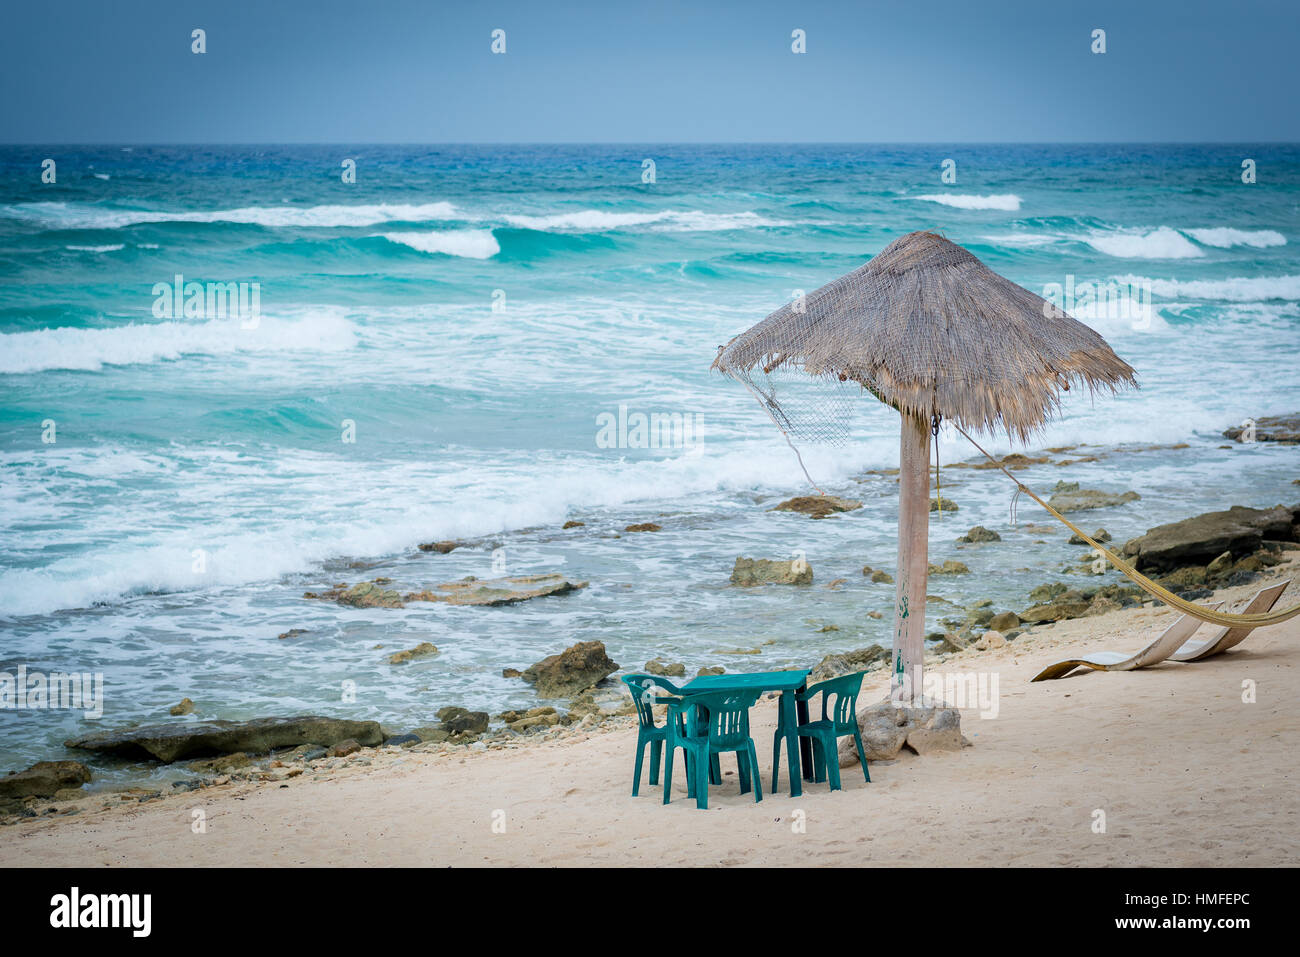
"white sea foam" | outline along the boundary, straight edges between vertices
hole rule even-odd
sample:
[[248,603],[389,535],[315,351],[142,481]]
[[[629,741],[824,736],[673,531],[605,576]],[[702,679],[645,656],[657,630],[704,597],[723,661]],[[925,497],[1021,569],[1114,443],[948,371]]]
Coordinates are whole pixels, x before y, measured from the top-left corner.
[[1286,245],[1286,238],[1280,232],[1269,230],[1243,230],[1225,227],[1191,229],[1183,230],[1199,243],[1219,248],[1230,248],[1236,246],[1247,246],[1257,248],[1265,248]]
[[911,197],[917,200],[932,202],[951,207],[970,210],[988,210],[1019,211],[1022,200],[1017,194],[998,194],[982,195],[941,193],[943,194],[927,194]]
[[177,359],[189,355],[216,355],[265,352],[334,352],[352,348],[357,340],[354,328],[342,315],[328,312],[295,320],[263,317],[256,328],[245,330],[237,320],[214,320],[203,322],[170,321],[91,329],[63,327],[0,335],[0,373],[14,374],[56,370],[98,370],[107,365],[130,365]]
[[97,253],[104,253],[118,251],[124,248],[124,244],[109,244],[105,245],[68,245],[64,248],[71,251],[79,251]]
[[407,246],[423,253],[447,255],[479,259],[487,259],[497,254],[501,249],[491,230],[453,230],[449,231],[416,232],[412,231],[382,233],[382,237],[391,242]]
[[110,229],[139,224],[171,222],[250,224],[271,227],[358,227],[397,221],[436,221],[462,218],[453,204],[442,202],[415,204],[384,204],[253,207],[207,211],[126,210],[52,202],[16,204],[0,208],[0,215],[44,225],[53,228],[80,229]]
[[1105,254],[1120,258],[1176,259],[1204,256],[1204,252],[1179,232],[1167,226],[1161,226],[1149,231],[1128,229],[1109,231],[1094,231],[1080,238],[1095,249]]
[[698,210],[670,210],[641,213],[620,213],[596,210],[584,210],[573,212],[539,216],[507,214],[504,218],[508,224],[522,228],[543,231],[595,232],[649,226],[659,231],[720,231],[738,229],[786,226],[788,222],[764,218],[751,211],[736,213],[710,213]]
[[1275,299],[1290,300],[1300,300],[1300,274],[1268,277],[1242,277],[1212,280],[1193,280],[1151,279],[1135,276],[1118,277],[1119,282],[1150,283],[1154,294],[1163,298],[1183,298],[1237,302],[1255,302]]
[[98,173],[93,173],[94,177],[98,179],[106,181],[110,179],[110,174]]

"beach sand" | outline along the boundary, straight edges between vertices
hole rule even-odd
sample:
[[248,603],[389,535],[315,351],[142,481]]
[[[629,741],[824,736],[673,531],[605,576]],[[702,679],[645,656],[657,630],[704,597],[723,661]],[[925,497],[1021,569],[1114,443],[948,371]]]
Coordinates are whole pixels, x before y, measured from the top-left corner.
[[[755,709],[754,735],[764,775],[764,801],[740,794],[731,757],[723,757],[724,785],[711,791],[707,812],[686,800],[680,759],[673,803],[662,806],[660,789],[643,782],[640,798],[630,797],[634,733],[630,726],[541,736],[516,749],[437,753],[362,751],[373,763],[277,783],[240,782],[103,810],[97,798],[81,802],[82,814],[22,821],[4,830],[0,865],[331,865],[335,866],[884,865],[969,866],[1045,865],[1230,866],[1295,865],[1300,838],[1300,800],[1294,744],[1300,734],[1300,619],[1258,630],[1232,652],[1195,664],[1166,663],[1139,672],[1100,673],[1036,684],[1028,680],[1045,665],[1070,653],[1138,649],[1173,619],[1161,606],[1127,609],[1036,629],[1000,650],[952,655],[938,670],[997,672],[1000,689],[998,717],[981,720],[976,709],[963,709],[963,732],[971,745],[959,751],[871,763],[872,784],[864,784],[859,767],[843,769],[844,791],[806,782],[802,798],[768,794],[775,704],[764,700]],[[1254,583],[1216,593],[1233,603],[1278,577],[1300,579],[1299,554]],[[875,671],[864,683],[863,704],[884,698],[888,675]],[[1300,587],[1292,586],[1278,607],[1300,601]],[[206,831],[195,834],[193,810],[204,811]],[[1256,701],[1243,702],[1244,682],[1254,682]],[[1104,812],[1105,833],[1097,833],[1097,811]]]

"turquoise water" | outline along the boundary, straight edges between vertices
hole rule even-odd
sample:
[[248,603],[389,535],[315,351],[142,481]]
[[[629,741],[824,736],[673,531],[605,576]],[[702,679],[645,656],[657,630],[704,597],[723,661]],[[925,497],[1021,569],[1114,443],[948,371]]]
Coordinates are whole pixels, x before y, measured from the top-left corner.
[[[1096,516],[1120,539],[1198,510],[1296,500],[1296,449],[1223,445],[1219,431],[1247,417],[1300,410],[1300,149],[1295,146],[1099,146],[12,148],[0,149],[0,528],[0,670],[104,672],[106,726],[158,717],[185,695],[209,718],[313,711],[379,719],[395,729],[420,725],[447,703],[499,710],[535,701],[528,689],[499,675],[580,640],[599,639],[627,667],[660,653],[689,665],[781,666],[887,638],[892,588],[863,580],[861,565],[893,566],[894,485],[865,471],[897,464],[895,416],[864,399],[847,449],[803,448],[811,473],[826,490],[865,500],[865,509],[821,523],[765,510],[808,486],[784,442],[743,388],[706,371],[719,345],[792,297],[855,268],[903,232],[938,228],[1008,277],[1040,293],[1052,282],[1137,283],[1153,293],[1150,322],[1077,309],[1138,371],[1142,391],[1114,398],[1071,397],[1038,445],[1171,446],[1021,473],[1036,488],[1064,479],[1143,494],[1140,502]],[[1066,534],[1009,529],[1006,478],[954,470],[943,478],[963,510],[932,527],[933,558],[961,557],[975,573],[934,587],[956,603],[985,598],[1019,609],[1030,586],[1060,576]],[[384,574],[409,587],[496,571],[561,573],[592,582],[580,594],[497,609],[429,606],[358,611],[301,599],[302,591]],[[158,316],[156,287],[180,274],[188,281],[258,284],[258,319]],[[51,755],[66,735],[89,724],[74,712],[0,711],[0,769]],[[620,410],[694,417],[699,439],[682,448],[606,447],[599,422]],[[741,592],[725,586],[735,556],[785,557],[805,551],[819,584],[808,590]],[[952,539],[976,522],[1000,529],[1015,547],[959,551]],[[394,669],[384,655],[429,640],[442,650],[435,659]],[[416,544],[446,538],[473,543],[446,556],[416,551]],[[943,437],[942,461],[970,457],[958,438]],[[626,523],[652,520],[664,531],[620,536]],[[1258,183],[1240,182],[1244,157],[1257,161]],[[57,160],[57,183],[40,182],[43,158]],[[940,181],[945,158],[956,160],[957,183]],[[340,163],[356,160],[356,183],[343,183]],[[656,182],[642,183],[644,159],[655,160]],[[341,701],[342,682],[356,682],[356,702]]]

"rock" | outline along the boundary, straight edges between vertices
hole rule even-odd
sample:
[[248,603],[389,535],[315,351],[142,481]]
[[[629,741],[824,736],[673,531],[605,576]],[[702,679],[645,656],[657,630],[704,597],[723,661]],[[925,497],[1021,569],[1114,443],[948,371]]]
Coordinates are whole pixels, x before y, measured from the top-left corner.
[[449,732],[441,728],[429,727],[422,727],[414,729],[411,733],[420,739],[420,743],[440,743],[448,740],[451,736]]
[[869,566],[864,566],[862,572],[864,576],[869,575],[872,583],[893,583],[895,578],[887,572],[873,569]]
[[726,669],[721,666],[707,666],[699,669],[696,676],[703,676],[720,675],[725,673]]
[[1142,497],[1133,490],[1118,494],[1080,488],[1077,482],[1058,482],[1053,488],[1053,493],[1048,500],[1048,504],[1058,511],[1064,513],[1110,507],[1138,500]]
[[1122,607],[1121,604],[1113,599],[1105,597],[1097,597],[1093,599],[1088,608],[1084,613],[1083,617],[1090,617],[1099,615],[1118,610]]
[[810,585],[813,581],[813,572],[811,566],[805,561],[798,559],[786,561],[737,557],[730,580],[733,584],[744,587],[768,584],[783,584]]
[[394,653],[388,657],[388,664],[402,664],[418,658],[437,655],[440,650],[430,642],[423,642],[413,648]]
[[990,629],[983,634],[974,644],[975,649],[981,651],[996,649],[1004,647],[1007,643],[1006,639],[1000,631]]
[[79,761],[40,761],[25,769],[0,778],[0,799],[19,799],[29,797],[52,797],[60,789],[79,788],[91,780],[91,771]]
[[351,607],[402,607],[403,603],[400,595],[396,590],[380,588],[378,584],[388,579],[377,579],[371,582],[365,582],[349,587],[345,583],[319,593],[306,592],[303,597],[309,598],[335,601],[339,604]]
[[523,673],[517,669],[513,668],[505,668],[502,672],[502,677],[507,678],[521,678]]
[[685,664],[674,662],[669,664],[658,657],[647,662],[644,669],[648,674],[667,677],[685,677]]
[[538,694],[545,698],[570,697],[591,688],[618,669],[619,665],[608,657],[603,641],[590,641],[575,644],[559,654],[550,656],[529,667],[523,674],[524,680],[535,685]]
[[995,531],[990,530],[982,526],[978,525],[971,528],[969,532],[957,539],[958,542],[969,543],[992,542],[1001,541],[1001,536]]
[[822,587],[833,590],[836,590],[848,582],[846,578],[836,578]]
[[362,746],[359,742],[354,739],[347,739],[338,742],[328,748],[326,753],[330,757],[346,757],[361,750]]
[[656,532],[661,530],[661,526],[651,522],[628,524],[623,531],[628,532]]
[[232,754],[210,759],[192,762],[191,768],[196,771],[217,774],[221,774],[247,767],[252,763],[252,759],[247,753],[237,752]]
[[288,639],[295,638],[308,633],[307,629],[293,628],[276,636],[280,639]]
[[383,738],[379,722],[346,720],[317,716],[261,718],[249,721],[215,721],[186,724],[156,725],[94,733],[63,742],[66,747],[112,754],[131,759],[155,759],[168,764],[184,757],[239,752],[262,755],[274,749],[292,747],[307,743],[328,747],[352,737],[368,747],[380,744]]
[[1060,600],[1036,605],[1020,613],[1019,618],[1024,622],[1035,623],[1052,622],[1067,619],[1082,617],[1089,608],[1090,602],[1079,600]]
[[534,728],[540,728],[552,727],[561,723],[565,723],[554,707],[540,707],[521,712],[517,711],[505,712],[500,716],[510,730],[522,733]]
[[1294,524],[1300,516],[1300,506],[1292,507],[1279,505],[1269,509],[1258,509],[1236,506],[1224,511],[1210,512],[1151,529],[1145,534],[1127,542],[1123,548],[1124,555],[1132,558],[1139,569],[1171,570],[1182,565],[1207,563],[1227,551],[1237,558],[1258,551],[1264,540],[1291,542],[1296,540]]
[[186,715],[192,713],[195,709],[195,705],[193,701],[185,696],[181,701],[169,709],[169,714],[176,716]]
[[404,596],[405,601],[443,602],[454,605],[483,606],[503,606],[545,596],[565,594],[588,587],[588,581],[569,581],[559,574],[534,575],[486,580],[471,578],[460,581],[440,584]]
[[812,683],[841,675],[863,671],[882,661],[888,661],[891,652],[878,644],[873,644],[861,649],[825,656],[812,670],[808,680]]
[[440,709],[437,713],[442,729],[453,735],[477,735],[487,731],[490,720],[487,712],[480,712],[470,711],[462,707],[452,706]]
[[948,652],[957,653],[965,650],[967,646],[965,642],[957,635],[951,632],[945,632],[936,639],[941,649]]
[[1016,628],[1020,623],[1020,617],[1013,612],[1005,611],[994,615],[987,623],[988,628],[1004,634],[1012,629]]
[[785,501],[774,507],[771,511],[787,511],[808,515],[815,519],[823,519],[830,515],[855,510],[862,507],[862,502],[828,495],[818,495],[814,496],[799,496]]
[[384,742],[385,746],[404,746],[422,743],[422,739],[416,734],[410,733],[396,735],[388,738]]
[[1063,594],[1068,590],[1068,586],[1060,582],[1043,584],[1032,589],[1029,596],[1032,601],[1039,602],[1046,602]]
[[455,541],[442,541],[438,542],[420,544],[418,547],[420,551],[428,552],[432,551],[442,554],[447,554],[457,548],[462,546],[463,543]]
[[[1099,528],[1091,534],[1091,538],[1098,543],[1106,543],[1112,540],[1110,533],[1103,528]],[[1086,545],[1089,544],[1076,534],[1072,534],[1066,543],[1073,545]]]
[[951,560],[947,560],[941,565],[928,564],[928,574],[933,575],[968,574],[970,570],[967,565],[959,561]]
[[929,511],[933,512],[940,511],[948,511],[955,512],[959,510],[958,504],[945,497],[941,499],[937,498],[930,500]]
[[562,525],[562,529],[568,529],[580,527],[585,527],[585,522],[574,520],[568,520]]
[[[1284,444],[1300,444],[1300,412],[1291,415],[1267,416],[1254,420],[1254,441],[1269,441]],[[1242,426],[1236,426],[1221,433],[1227,438],[1242,442],[1245,438],[1246,429]]]
[[1184,566],[1169,574],[1158,579],[1159,583],[1172,590],[1189,586],[1204,586],[1207,581],[1207,569],[1200,566]]
[[[858,721],[867,761],[894,759],[905,745],[915,753],[923,755],[943,751],[957,751],[964,745],[960,730],[960,712],[954,708],[927,706],[896,708],[888,699],[859,711]],[[859,763],[853,738],[847,737],[840,742],[840,763],[843,768]]]

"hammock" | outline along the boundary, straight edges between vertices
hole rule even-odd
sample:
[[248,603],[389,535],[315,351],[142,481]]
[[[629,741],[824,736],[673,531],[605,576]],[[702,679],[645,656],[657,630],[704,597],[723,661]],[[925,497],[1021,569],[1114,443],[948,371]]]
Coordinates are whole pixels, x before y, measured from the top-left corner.
[[1113,566],[1145,591],[1163,603],[1201,621],[1226,626],[1244,625],[1255,627],[1283,622],[1300,615],[1300,604],[1265,614],[1235,614],[1220,612],[1182,598],[1143,575],[1118,556],[1094,540],[1015,477],[994,457],[984,449],[964,430],[952,422],[954,427],[982,454],[1016,484],[1019,491],[1029,496],[1084,541],[1111,562]]

